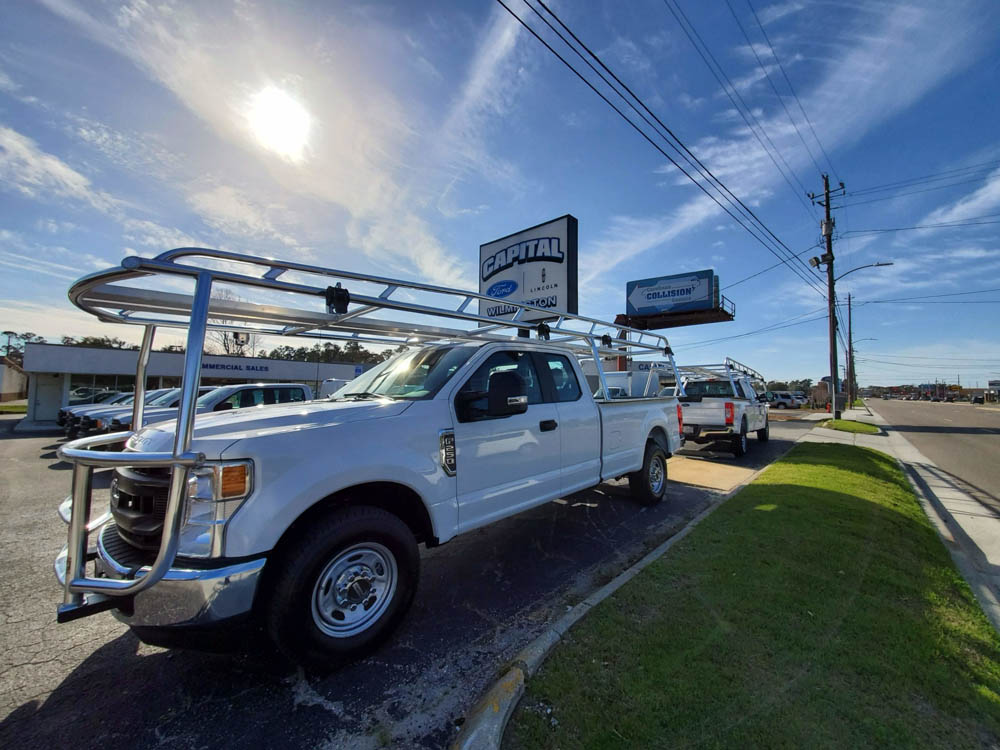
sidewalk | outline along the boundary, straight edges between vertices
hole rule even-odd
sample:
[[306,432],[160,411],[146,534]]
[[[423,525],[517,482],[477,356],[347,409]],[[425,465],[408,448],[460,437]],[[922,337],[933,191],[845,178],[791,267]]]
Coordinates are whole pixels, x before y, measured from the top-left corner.
[[901,463],[923,507],[994,627],[1000,632],[1000,517],[969,494],[950,476],[924,455],[874,411],[852,409],[843,412],[843,418],[876,425],[884,432],[878,435],[853,434],[817,427],[801,438],[801,442],[822,442],[846,444],[875,449],[896,457]]

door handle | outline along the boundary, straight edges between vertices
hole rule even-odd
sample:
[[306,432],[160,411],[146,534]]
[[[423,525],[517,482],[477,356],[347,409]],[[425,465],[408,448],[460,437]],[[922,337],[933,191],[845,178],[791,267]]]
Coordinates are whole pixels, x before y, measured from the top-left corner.
[[539,423],[540,430],[543,432],[555,430],[558,426],[556,420],[544,420]]

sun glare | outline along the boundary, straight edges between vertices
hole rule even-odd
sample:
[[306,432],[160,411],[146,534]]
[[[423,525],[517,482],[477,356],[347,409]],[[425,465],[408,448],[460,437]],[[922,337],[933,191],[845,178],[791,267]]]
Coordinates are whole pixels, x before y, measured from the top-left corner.
[[303,161],[311,124],[311,118],[307,110],[296,100],[285,91],[273,86],[269,86],[256,93],[251,99],[247,114],[247,119],[252,133],[261,146],[287,160],[296,163]]

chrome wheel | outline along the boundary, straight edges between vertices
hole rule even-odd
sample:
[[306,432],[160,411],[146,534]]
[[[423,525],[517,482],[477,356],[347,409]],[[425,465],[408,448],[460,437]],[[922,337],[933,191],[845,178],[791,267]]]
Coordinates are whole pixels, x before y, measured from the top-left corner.
[[395,594],[399,576],[395,556],[384,546],[375,542],[365,542],[346,548],[328,563],[317,580],[311,597],[313,622],[325,635],[335,638],[345,638],[357,635],[372,626],[385,613]]
[[666,475],[666,471],[664,463],[660,455],[654,455],[649,465],[648,476],[649,488],[652,494],[657,496],[661,494],[664,484]]

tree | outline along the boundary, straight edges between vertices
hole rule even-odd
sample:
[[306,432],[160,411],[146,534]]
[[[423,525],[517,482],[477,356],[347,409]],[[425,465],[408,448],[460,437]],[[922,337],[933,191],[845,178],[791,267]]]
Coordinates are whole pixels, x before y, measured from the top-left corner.
[[25,343],[45,343],[45,338],[32,332],[24,332],[20,333],[8,330],[2,332],[6,339],[6,352],[5,356],[12,361],[19,365],[23,365],[23,355]]
[[186,353],[186,346],[182,344],[170,344],[162,347],[159,351],[165,352],[176,353]]
[[767,381],[767,389],[772,391],[776,390],[780,391],[789,390],[789,385],[784,381]]
[[[254,333],[238,333],[231,331],[209,330],[207,338],[211,345],[205,347],[212,353],[219,353],[231,356],[252,356],[258,345],[259,341],[258,335]],[[212,295],[213,299],[228,302],[244,301],[228,289],[218,289]],[[222,318],[210,318],[211,321],[222,324],[229,324],[234,322],[230,319]]]
[[140,348],[118,337],[102,336],[85,336],[78,339],[70,336],[64,336],[60,339],[63,345],[95,348],[116,349],[130,349],[134,350]]

